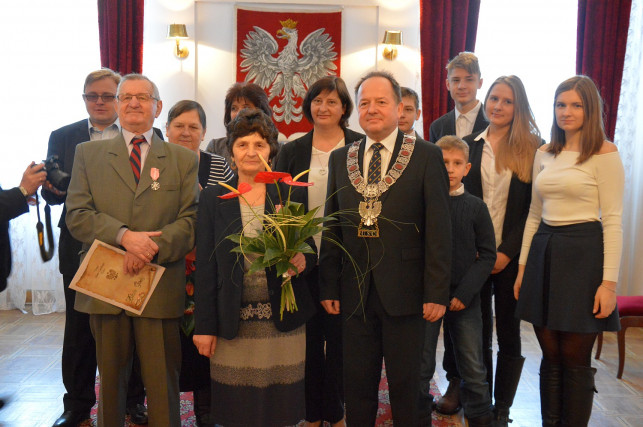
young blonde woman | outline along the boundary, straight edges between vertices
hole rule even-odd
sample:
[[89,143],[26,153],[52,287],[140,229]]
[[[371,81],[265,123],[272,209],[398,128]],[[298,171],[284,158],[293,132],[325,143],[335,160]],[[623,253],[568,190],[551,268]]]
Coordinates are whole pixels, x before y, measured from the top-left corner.
[[[535,152],[542,142],[527,97],[523,82],[516,76],[502,76],[494,81],[485,98],[484,108],[490,124],[484,131],[463,138],[470,146],[471,172],[464,178],[465,190],[485,201],[492,217],[497,249],[497,259],[491,274],[481,292],[481,304],[483,320],[483,355],[491,394],[495,400],[494,413],[495,425],[506,426],[509,421],[509,410],[512,405],[523,367],[524,358],[521,354],[520,321],[515,316],[516,301],[513,296],[513,285],[516,279],[522,237],[531,199],[531,172]],[[496,329],[498,344],[497,364],[494,381],[492,342],[494,311],[496,318]],[[490,306],[493,294],[495,304],[493,313]]]
[[598,332],[619,330],[619,322],[616,307],[616,282],[618,278],[622,241],[622,225],[621,221],[624,180],[623,166],[615,145],[606,140],[602,117],[603,113],[600,95],[592,80],[585,76],[575,76],[561,83],[555,92],[554,115],[550,143],[538,150],[534,161],[533,176],[534,186],[531,205],[523,239],[519,270],[514,289],[520,318],[533,324],[543,355],[540,370],[541,411],[544,425],[586,426],[591,415],[595,369],[591,368],[591,351]]

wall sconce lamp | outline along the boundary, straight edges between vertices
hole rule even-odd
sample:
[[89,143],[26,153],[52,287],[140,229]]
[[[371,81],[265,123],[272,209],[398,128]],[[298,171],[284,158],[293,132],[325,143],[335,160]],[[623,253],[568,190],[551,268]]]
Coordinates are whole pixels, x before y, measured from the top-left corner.
[[189,51],[187,47],[180,47],[180,39],[187,39],[188,36],[185,24],[170,24],[168,27],[168,32],[167,39],[176,39],[176,46],[174,50],[174,54],[177,58],[182,59],[186,58],[189,54]]
[[385,32],[384,38],[382,43],[386,45],[385,49],[384,49],[382,54],[385,59],[392,61],[397,57],[397,50],[396,46],[402,45],[402,32],[397,30],[393,31],[387,29]]

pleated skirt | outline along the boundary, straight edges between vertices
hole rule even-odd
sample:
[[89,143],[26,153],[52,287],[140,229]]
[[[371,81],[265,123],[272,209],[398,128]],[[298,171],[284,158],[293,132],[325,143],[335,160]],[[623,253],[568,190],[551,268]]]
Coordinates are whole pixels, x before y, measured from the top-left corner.
[[305,325],[289,332],[281,332],[276,329],[272,316],[278,315],[278,308],[272,309],[269,299],[265,271],[244,275],[240,324],[238,334],[233,340],[218,339],[214,355],[210,358],[210,373],[212,384],[212,413],[216,424],[226,427],[243,426],[288,426],[296,424],[305,417],[304,375],[305,371]]
[[537,326],[559,331],[581,333],[596,333],[604,331],[618,331],[620,327],[617,308],[605,319],[595,319],[593,312],[594,298],[603,276],[603,237],[601,222],[591,222],[560,226],[550,226],[542,222],[533,238],[526,266],[516,311],[518,317]]

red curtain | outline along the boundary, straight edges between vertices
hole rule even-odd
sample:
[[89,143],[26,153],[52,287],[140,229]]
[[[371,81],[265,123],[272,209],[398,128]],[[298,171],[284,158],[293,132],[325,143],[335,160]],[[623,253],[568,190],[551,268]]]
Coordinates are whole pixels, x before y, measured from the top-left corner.
[[142,73],[143,43],[143,32],[144,0],[98,0],[99,35],[101,56],[101,66],[109,68],[122,74],[134,73]]
[[591,77],[597,85],[605,103],[605,128],[608,139],[613,140],[620,92],[631,7],[631,0],[579,0],[578,16],[577,39],[576,72]]
[[445,67],[449,60],[462,51],[474,51],[480,5],[480,0],[420,0],[420,7],[422,101],[424,128],[424,135],[428,135],[430,123],[453,108],[453,104],[445,85],[447,75]]

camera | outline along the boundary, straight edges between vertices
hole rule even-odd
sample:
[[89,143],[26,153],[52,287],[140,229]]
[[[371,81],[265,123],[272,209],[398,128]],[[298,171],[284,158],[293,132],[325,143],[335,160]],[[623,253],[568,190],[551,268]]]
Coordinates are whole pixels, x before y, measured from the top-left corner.
[[58,190],[63,192],[67,191],[69,184],[71,176],[70,174],[63,171],[60,166],[59,160],[57,155],[51,155],[45,162],[44,170],[47,172],[47,180]]

